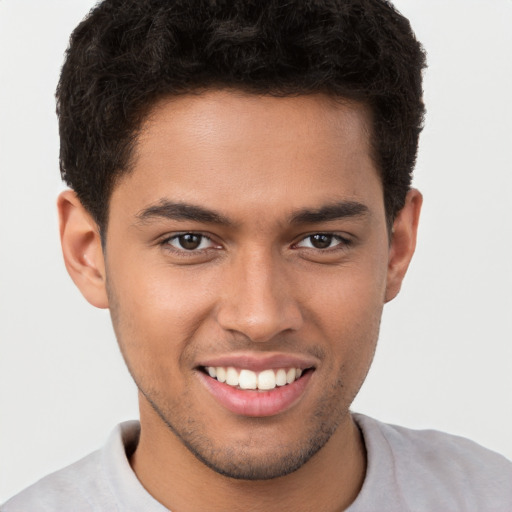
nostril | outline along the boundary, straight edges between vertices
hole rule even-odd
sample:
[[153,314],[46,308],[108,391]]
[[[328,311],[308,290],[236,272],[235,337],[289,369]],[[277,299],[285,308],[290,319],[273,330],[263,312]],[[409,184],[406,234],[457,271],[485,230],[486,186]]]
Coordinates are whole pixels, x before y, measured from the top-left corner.
[[299,330],[302,324],[302,317],[299,311],[295,312],[279,310],[271,311],[262,311],[245,314],[234,308],[233,311],[221,311],[218,316],[218,321],[221,327],[226,331],[240,333],[248,340],[255,343],[263,343],[268,342],[285,333],[293,332]]

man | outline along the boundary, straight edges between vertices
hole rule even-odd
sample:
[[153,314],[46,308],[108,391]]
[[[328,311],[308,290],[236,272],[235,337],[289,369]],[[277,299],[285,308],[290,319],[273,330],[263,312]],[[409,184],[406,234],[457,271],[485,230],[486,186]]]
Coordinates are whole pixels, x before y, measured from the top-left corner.
[[405,19],[383,1],[295,2],[171,2],[111,0],[101,3],[74,33],[58,90],[62,175],[71,188],[59,197],[62,246],[67,269],[88,302],[110,310],[119,345],[139,390],[140,422],[120,425],[103,450],[46,479],[4,505],[3,510],[353,510],[508,510],[512,503],[512,468],[505,459],[464,440],[433,432],[418,433],[352,414],[348,410],[366,375],[374,353],[383,304],[396,297],[414,250],[422,195],[409,187],[423,115],[421,80],[424,56]]

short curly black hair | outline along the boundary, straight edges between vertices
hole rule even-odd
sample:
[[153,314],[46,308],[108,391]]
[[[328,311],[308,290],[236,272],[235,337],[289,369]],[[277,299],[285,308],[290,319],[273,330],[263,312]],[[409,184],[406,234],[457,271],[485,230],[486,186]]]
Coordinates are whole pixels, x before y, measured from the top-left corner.
[[387,220],[389,225],[403,206],[411,181],[425,109],[422,98],[422,71],[425,66],[425,53],[413,34],[409,22],[386,0],[104,0],[96,6],[72,33],[56,94],[61,139],[60,164],[62,178],[71,187],[102,230],[107,226],[109,199],[117,178],[130,170],[130,157],[141,125],[152,106],[163,97],[216,88],[234,88],[251,93],[284,96],[318,93],[359,101],[371,108],[373,121],[372,142],[375,163],[382,177]]

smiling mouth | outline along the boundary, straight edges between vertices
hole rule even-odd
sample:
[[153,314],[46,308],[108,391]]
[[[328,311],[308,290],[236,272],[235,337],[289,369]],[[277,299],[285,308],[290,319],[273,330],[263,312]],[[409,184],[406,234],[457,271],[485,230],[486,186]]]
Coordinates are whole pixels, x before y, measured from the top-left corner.
[[231,387],[244,390],[250,390],[269,391],[279,387],[287,386],[301,378],[305,373],[313,370],[313,368],[308,368],[304,369],[298,368],[290,368],[268,369],[258,372],[247,369],[238,369],[234,367],[212,366],[207,366],[202,368],[203,372],[207,374],[212,378]]

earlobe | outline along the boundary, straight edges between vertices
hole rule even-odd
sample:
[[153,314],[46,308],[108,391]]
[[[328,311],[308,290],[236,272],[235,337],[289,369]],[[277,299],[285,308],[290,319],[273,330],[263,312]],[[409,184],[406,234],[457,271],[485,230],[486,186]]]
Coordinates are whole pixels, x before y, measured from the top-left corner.
[[385,301],[388,302],[397,296],[400,290],[402,282],[407,270],[415,250],[419,218],[422,204],[422,195],[417,189],[412,189],[407,193],[405,204],[394,221],[389,254]]
[[66,190],[59,195],[57,203],[58,209],[61,242],[64,260],[68,272],[74,282],[88,302],[99,308],[108,308],[108,301],[106,289],[105,266],[100,234],[96,223],[85,209],[73,190]]

